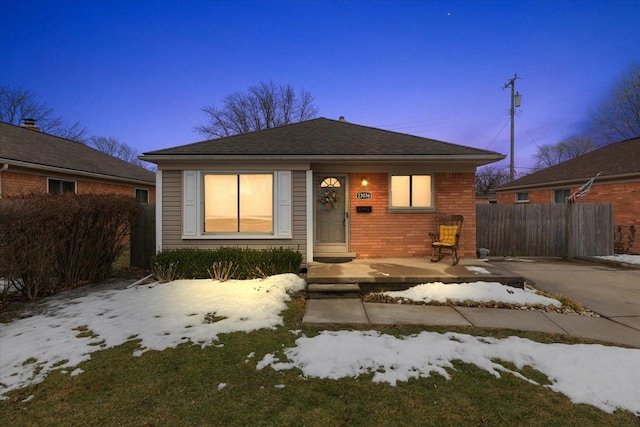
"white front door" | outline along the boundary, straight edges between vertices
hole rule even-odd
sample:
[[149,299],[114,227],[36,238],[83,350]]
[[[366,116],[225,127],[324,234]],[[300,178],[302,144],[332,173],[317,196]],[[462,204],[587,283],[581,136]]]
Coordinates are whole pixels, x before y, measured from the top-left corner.
[[314,252],[319,254],[338,253],[348,253],[348,205],[347,176],[336,174],[321,174],[314,177],[315,229],[315,247]]

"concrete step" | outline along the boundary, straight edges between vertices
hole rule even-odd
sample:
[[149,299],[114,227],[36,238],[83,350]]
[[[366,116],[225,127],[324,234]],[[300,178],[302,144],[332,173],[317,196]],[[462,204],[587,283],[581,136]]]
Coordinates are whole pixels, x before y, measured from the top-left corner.
[[309,284],[307,288],[307,294],[309,299],[336,298],[360,298],[360,288],[358,284],[317,284]]

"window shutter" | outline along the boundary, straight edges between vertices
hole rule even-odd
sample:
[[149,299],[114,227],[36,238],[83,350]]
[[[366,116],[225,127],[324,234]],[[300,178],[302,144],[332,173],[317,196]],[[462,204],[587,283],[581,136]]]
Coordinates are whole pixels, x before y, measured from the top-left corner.
[[183,175],[184,183],[184,189],[183,193],[184,197],[183,216],[183,236],[196,236],[197,232],[197,171],[185,170]]
[[292,237],[292,171],[278,171],[275,173],[276,179],[276,203],[277,209],[275,234],[279,237]]

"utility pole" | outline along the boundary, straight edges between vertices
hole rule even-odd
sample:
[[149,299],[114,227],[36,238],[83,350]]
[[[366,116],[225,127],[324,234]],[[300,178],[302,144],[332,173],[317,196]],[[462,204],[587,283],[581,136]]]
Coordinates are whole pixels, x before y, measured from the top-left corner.
[[510,109],[511,125],[510,148],[510,181],[514,180],[515,173],[514,156],[515,116],[515,108],[520,107],[521,103],[521,95],[515,91],[515,82],[518,78],[517,73],[516,73],[513,78],[508,81],[503,88],[504,91],[507,87],[511,87],[511,105]]

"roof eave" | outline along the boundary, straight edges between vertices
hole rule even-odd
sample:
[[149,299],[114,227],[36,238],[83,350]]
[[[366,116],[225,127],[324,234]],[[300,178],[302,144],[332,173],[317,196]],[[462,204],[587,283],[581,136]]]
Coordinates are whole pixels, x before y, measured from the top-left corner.
[[[496,192],[500,192],[517,190],[534,189],[552,187],[571,185],[580,185],[584,184],[586,180],[591,179],[588,177],[582,177],[573,179],[561,180],[527,184],[523,185],[507,186],[496,188]],[[634,178],[640,178],[640,172],[636,172],[632,173],[601,176],[596,181],[595,179],[594,184],[604,181],[611,181],[626,180]]]
[[480,155],[275,155],[222,155],[200,154],[173,154],[169,155],[150,154],[139,156],[139,159],[153,163],[160,161],[210,160],[213,161],[284,161],[288,160],[295,161],[323,162],[332,161],[355,161],[378,162],[387,162],[391,161],[400,162],[458,162],[462,161],[486,164],[504,159],[505,155],[482,154]]
[[155,181],[147,181],[139,179],[97,173],[73,169],[63,168],[27,162],[11,159],[0,158],[0,164],[5,164],[44,171],[77,175],[110,180],[135,184],[155,186]]

